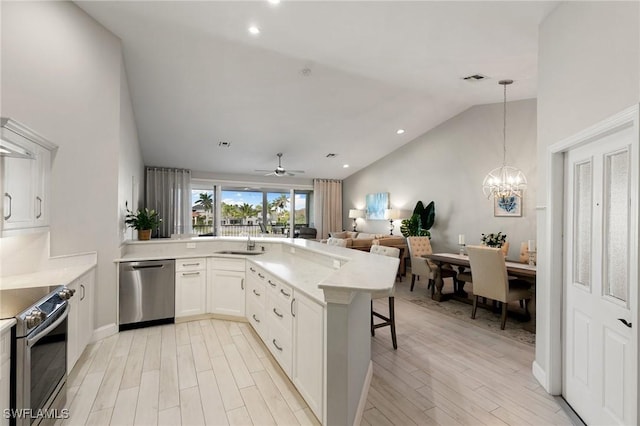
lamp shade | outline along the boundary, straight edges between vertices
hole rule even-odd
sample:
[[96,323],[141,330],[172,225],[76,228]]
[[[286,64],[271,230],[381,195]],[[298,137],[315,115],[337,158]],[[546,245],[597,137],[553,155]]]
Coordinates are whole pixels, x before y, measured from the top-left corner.
[[387,209],[386,208],[384,217],[388,220],[397,220],[402,218],[402,210],[398,209]]
[[351,209],[350,208],[348,217],[352,219],[360,218],[364,218],[365,216],[365,210]]

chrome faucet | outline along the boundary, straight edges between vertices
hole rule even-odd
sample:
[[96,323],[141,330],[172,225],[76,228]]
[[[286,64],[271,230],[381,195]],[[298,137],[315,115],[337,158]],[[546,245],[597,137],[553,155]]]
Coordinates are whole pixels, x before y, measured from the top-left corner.
[[254,250],[255,248],[255,241],[252,241],[250,235],[247,235],[247,250],[250,251]]

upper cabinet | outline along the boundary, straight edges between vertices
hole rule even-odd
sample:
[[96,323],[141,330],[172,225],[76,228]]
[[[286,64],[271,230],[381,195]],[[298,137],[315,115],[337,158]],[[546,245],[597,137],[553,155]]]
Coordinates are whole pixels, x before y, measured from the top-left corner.
[[0,156],[2,167],[2,234],[5,236],[29,230],[45,229],[49,225],[50,179],[52,153],[57,147],[25,126],[11,119],[0,118]]

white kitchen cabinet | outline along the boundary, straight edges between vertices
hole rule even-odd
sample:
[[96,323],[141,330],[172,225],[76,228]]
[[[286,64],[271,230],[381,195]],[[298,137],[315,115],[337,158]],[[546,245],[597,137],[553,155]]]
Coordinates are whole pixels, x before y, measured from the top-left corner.
[[293,357],[292,380],[295,385],[311,409],[318,418],[322,419],[323,396],[324,358],[324,307],[298,291],[295,291],[293,305]]
[[68,321],[68,328],[67,369],[71,370],[93,337],[94,327],[94,292],[95,270],[92,269],[68,285],[68,288],[75,290],[74,294],[69,301],[71,308]]
[[[4,219],[3,230],[15,229],[32,227],[35,219],[33,178],[36,171],[36,160],[32,159],[4,157],[3,194],[3,217]],[[31,151],[35,152],[35,144],[30,144]]]
[[[0,409],[5,409],[10,407],[10,364],[11,328],[7,328],[0,336]],[[9,419],[2,415],[0,415],[0,426],[9,426]]]
[[249,322],[264,342],[267,342],[266,313],[266,297],[267,297],[265,280],[258,277],[256,267],[248,264],[246,276],[246,316]]
[[175,301],[175,318],[204,314],[206,310],[206,295],[207,291],[206,270],[206,258],[192,258],[176,260]]
[[2,134],[2,139],[11,141],[15,146],[19,146],[25,154],[23,157],[14,157],[8,156],[2,157],[3,166],[2,181],[2,202],[3,220],[2,229],[5,236],[12,235],[21,230],[46,229],[49,223],[50,182],[51,162],[51,151],[56,149],[55,145],[39,136],[27,128],[10,120],[2,119],[2,126],[0,130]]
[[39,227],[44,227],[49,225],[49,207],[51,164],[51,152],[47,149],[38,146],[35,166],[36,170],[34,174],[34,192],[33,196],[34,208],[34,226]]
[[207,287],[207,312],[237,317],[245,317],[245,259],[210,258],[208,262]]

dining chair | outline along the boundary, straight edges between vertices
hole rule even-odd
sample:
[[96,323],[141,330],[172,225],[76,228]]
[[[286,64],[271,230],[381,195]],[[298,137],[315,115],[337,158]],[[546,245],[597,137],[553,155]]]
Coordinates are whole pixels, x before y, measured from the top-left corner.
[[[457,291],[462,291],[465,283],[469,283],[473,284],[473,278],[470,270],[465,268],[461,267],[457,275],[458,287]],[[505,241],[500,248],[500,250],[506,259],[509,249],[509,242]],[[483,302],[486,303],[486,298],[483,298]]]
[[471,318],[475,319],[478,301],[478,297],[484,297],[502,303],[501,321],[501,330],[505,328],[507,313],[508,302],[524,300],[525,313],[529,316],[528,303],[532,296],[530,290],[531,284],[521,280],[508,278],[504,254],[500,248],[495,248],[483,246],[467,246],[473,282],[473,291],[474,297]]
[[[422,256],[433,253],[429,237],[424,236],[411,236],[407,238],[407,244],[411,260],[411,269],[412,277],[410,291],[413,291],[416,278],[422,276],[427,277],[428,281],[427,289],[431,289],[432,296],[435,290],[435,274],[438,266]],[[457,284],[455,271],[448,268],[442,268],[442,278],[452,278],[454,282],[454,286]]]
[[[397,348],[397,341],[395,323],[395,304],[394,300],[395,288],[395,281],[393,287],[389,290],[371,292],[371,335],[375,337],[375,329],[382,327],[389,326],[391,330],[392,343],[395,351]],[[370,251],[371,254],[382,255],[399,258],[400,253],[400,249],[393,247],[378,245],[372,245]],[[378,312],[374,311],[373,304],[373,299],[380,299],[382,298],[388,298],[388,308],[389,314],[386,316]],[[383,322],[376,324],[374,321],[374,317],[376,317],[383,320]]]
[[326,240],[327,245],[342,247],[347,247],[347,240],[345,239],[335,238],[331,237]]

